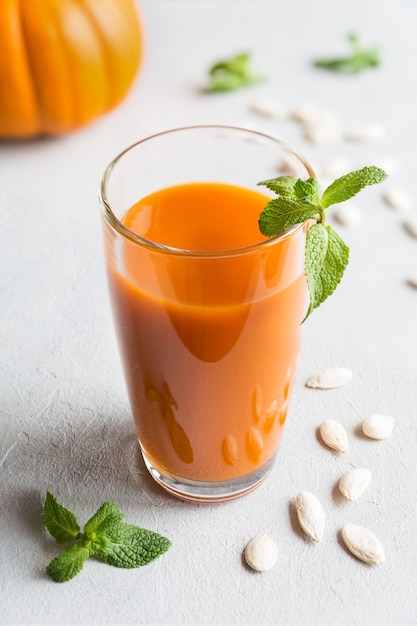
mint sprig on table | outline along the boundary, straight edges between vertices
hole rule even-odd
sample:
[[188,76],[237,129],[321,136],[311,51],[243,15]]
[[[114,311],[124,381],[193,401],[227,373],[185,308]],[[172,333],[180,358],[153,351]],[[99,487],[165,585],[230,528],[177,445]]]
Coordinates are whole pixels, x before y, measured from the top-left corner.
[[263,81],[263,78],[258,75],[253,68],[249,53],[240,53],[229,59],[221,60],[212,65],[209,71],[209,83],[205,90],[208,92],[231,91]]
[[147,564],[168,550],[171,544],[168,539],[154,532],[123,522],[124,516],[115,502],[105,502],[85,525],[83,533],[74,514],[60,504],[48,489],[44,509],[44,520],[46,528],[59,544],[71,543],[68,548],[59,554],[47,567],[47,573],[55,582],[65,582],[70,580],[80,572],[86,560],[90,557],[94,557],[106,563],[122,568],[135,568]]
[[314,65],[320,68],[342,73],[356,74],[368,68],[373,68],[379,66],[381,62],[379,48],[374,48],[366,50],[360,45],[358,37],[353,34],[349,34],[348,39],[351,45],[351,54],[345,57],[341,57],[315,60]]
[[387,178],[387,174],[380,168],[373,166],[367,166],[361,169],[351,172],[337,179],[322,193],[316,178],[312,177],[306,181],[289,176],[258,182],[278,195],[268,202],[259,219],[259,227],[262,234],[269,237],[277,235],[297,224],[312,220],[316,222],[307,229],[305,257],[305,272],[310,298],[309,306],[303,321],[334,292],[342,277],[349,260],[349,249],[332,227],[326,224],[327,209],[332,205],[346,201],[368,186],[380,183]]

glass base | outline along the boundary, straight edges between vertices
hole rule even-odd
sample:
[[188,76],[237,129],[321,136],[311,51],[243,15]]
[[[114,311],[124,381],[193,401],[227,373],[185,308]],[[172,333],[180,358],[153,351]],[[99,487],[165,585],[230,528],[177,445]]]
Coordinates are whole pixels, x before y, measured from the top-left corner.
[[207,482],[201,481],[195,481],[164,472],[154,464],[141,446],[141,450],[145,465],[153,479],[163,488],[172,495],[182,500],[200,503],[220,503],[230,501],[245,496],[261,485],[268,476],[274,465],[275,457],[266,462],[263,466],[251,473],[231,480]]

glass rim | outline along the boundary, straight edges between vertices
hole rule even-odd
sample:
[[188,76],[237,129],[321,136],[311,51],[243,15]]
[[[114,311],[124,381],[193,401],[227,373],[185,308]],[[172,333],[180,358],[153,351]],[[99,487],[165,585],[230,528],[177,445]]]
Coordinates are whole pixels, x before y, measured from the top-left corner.
[[180,256],[209,258],[208,257],[232,256],[244,254],[268,247],[287,237],[304,226],[305,222],[301,222],[292,226],[279,234],[250,245],[236,248],[212,250],[198,250],[179,248],[155,242],[139,235],[125,226],[116,216],[111,207],[107,195],[107,186],[113,171],[124,156],[139,146],[156,138],[161,137],[183,131],[200,130],[210,130],[235,131],[275,143],[297,158],[311,176],[314,177],[314,171],[309,163],[283,140],[263,132],[239,126],[224,124],[201,124],[177,127],[155,133],[133,143],[123,150],[107,165],[102,176],[100,184],[100,203],[102,214],[109,226],[125,238],[142,247],[158,252]]

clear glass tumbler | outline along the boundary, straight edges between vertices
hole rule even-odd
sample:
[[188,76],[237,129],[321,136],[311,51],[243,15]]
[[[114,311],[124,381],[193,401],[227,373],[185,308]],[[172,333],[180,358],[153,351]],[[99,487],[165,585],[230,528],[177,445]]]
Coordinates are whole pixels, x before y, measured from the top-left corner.
[[309,165],[280,140],[255,131],[223,126],[199,126],[174,129],[141,140],[116,157],[105,171],[100,188],[108,284],[128,395],[143,459],[151,475],[166,490],[182,499],[203,502],[221,502],[245,495],[262,483],[273,467],[286,418],[299,351],[301,322],[306,310],[307,290],[304,272],[305,224],[298,225],[268,240],[259,232],[258,217],[271,195],[259,182],[286,173],[305,179],[314,175]]

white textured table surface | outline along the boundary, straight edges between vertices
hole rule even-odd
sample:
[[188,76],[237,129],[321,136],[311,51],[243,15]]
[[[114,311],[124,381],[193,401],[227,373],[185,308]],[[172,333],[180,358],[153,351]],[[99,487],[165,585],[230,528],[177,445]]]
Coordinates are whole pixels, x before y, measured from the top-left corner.
[[[382,202],[383,187],[366,190],[354,203],[362,210],[363,223],[355,229],[340,228],[353,253],[343,285],[304,325],[299,370],[283,443],[274,472],[263,486],[246,498],[220,506],[189,505],[165,495],[148,476],[139,455],[121,374],[108,303],[103,265],[98,190],[102,170],[117,152],[148,134],[179,125],[198,123],[235,123],[256,127],[283,137],[318,167],[332,157],[346,156],[355,168],[389,156],[401,163],[389,181],[414,191],[416,166],[415,77],[417,7],[413,0],[337,0],[279,2],[270,0],[143,0],[141,6],[147,42],[143,67],[127,100],[113,112],[78,133],[56,139],[0,145],[0,529],[0,623],[79,624],[88,623],[279,624],[417,624],[417,436],[416,390],[417,386],[417,291],[407,284],[407,276],[417,269],[417,242],[402,229],[402,217]],[[145,568],[121,571],[91,559],[73,581],[59,586],[45,576],[45,567],[59,550],[42,526],[42,508],[47,486],[84,523],[104,500],[117,500],[128,521],[167,535],[174,543],[168,553]],[[260,118],[250,110],[251,103],[270,96],[293,108],[308,100],[338,113],[345,130],[368,121],[383,123],[387,134],[377,142],[357,143],[342,141],[326,148],[308,143],[295,121]],[[257,68],[269,78],[264,84],[234,93],[210,96],[199,93],[212,61],[248,49]],[[365,45],[380,44],[383,50],[383,67],[355,76],[339,76],[312,68],[311,59],[347,51],[346,34],[357,31]],[[384,566],[369,566],[352,557],[343,546],[339,532],[346,520],[370,527],[381,540],[387,553]],[[300,532],[294,512],[294,496],[302,488],[318,495],[327,511],[324,542],[315,545]],[[262,575],[244,566],[242,552],[248,540],[264,531],[278,543],[279,558],[275,567]],[[356,465],[370,468],[374,479],[365,494],[353,503],[338,494],[337,481],[343,472]],[[316,434],[319,423],[329,417],[340,420],[348,432],[351,450],[343,456],[325,449]],[[350,385],[329,392],[306,389],[309,376],[334,365],[348,367],[355,373]],[[363,417],[373,412],[393,414],[397,421],[392,437],[382,443],[367,440],[357,432]]]

